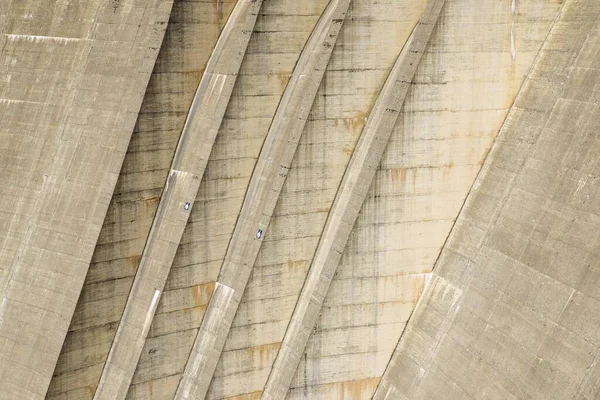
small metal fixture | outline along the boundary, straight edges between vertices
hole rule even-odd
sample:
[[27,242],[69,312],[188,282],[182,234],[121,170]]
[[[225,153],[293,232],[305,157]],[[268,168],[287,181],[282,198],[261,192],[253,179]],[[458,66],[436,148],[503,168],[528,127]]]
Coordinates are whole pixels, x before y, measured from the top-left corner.
[[256,238],[259,239],[262,237],[263,231],[262,229],[258,229],[256,233]]
[[184,209],[187,210],[189,210],[191,205],[190,202],[186,202],[184,205]]

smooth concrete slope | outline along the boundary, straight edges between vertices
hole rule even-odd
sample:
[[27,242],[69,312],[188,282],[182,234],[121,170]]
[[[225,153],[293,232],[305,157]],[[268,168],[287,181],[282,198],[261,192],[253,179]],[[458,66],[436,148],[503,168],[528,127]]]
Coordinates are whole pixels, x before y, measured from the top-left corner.
[[288,394],[288,399],[314,398],[324,399],[351,398],[369,398],[373,395],[401,334],[430,276],[430,272],[491,145],[501,127],[519,89],[548,33],[562,2],[517,1],[513,9],[511,2],[455,0],[446,3],[414,78],[403,108],[347,244]]
[[250,182],[222,267],[176,394],[177,399],[199,399],[205,397],[230,328],[259,250],[263,238],[292,161],[296,148],[346,14],[350,0],[331,0],[310,37],[300,57],[284,93],[266,138]]
[[95,394],[94,399],[125,399],[140,356],[183,232],[216,136],[226,110],[262,1],[258,0],[240,0],[231,14],[209,61],[189,111],[153,222],[129,297]]
[[349,236],[376,171],[403,104],[415,72],[436,24],[445,0],[429,0],[422,16],[400,54],[374,106],[351,159],[335,199],[307,277],[262,396],[263,399],[284,399],[287,393],[311,333],[318,318],[321,307]]
[[0,141],[2,145],[0,165],[4,175],[0,189],[0,295],[2,299],[0,307],[0,399],[43,398],[47,390],[92,254],[110,200],[150,74],[163,37],[172,0],[141,2],[132,1],[112,2],[105,1],[77,2],[4,2],[0,7],[0,40],[2,73]]
[[600,310],[597,260],[600,253],[600,190],[599,173],[600,141],[598,135],[600,127],[600,27],[597,22],[600,15],[600,3],[593,0],[567,0],[492,149],[436,265],[434,277],[424,293],[404,333],[375,395],[376,399],[482,398],[499,399],[593,399],[600,393],[600,335]]

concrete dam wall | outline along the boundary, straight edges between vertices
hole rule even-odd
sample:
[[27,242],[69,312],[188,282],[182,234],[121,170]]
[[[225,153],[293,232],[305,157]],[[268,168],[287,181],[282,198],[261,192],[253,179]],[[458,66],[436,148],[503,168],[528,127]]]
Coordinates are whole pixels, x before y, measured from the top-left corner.
[[4,0],[0,8],[0,399],[104,400],[279,399],[600,399],[600,1],[586,0]]

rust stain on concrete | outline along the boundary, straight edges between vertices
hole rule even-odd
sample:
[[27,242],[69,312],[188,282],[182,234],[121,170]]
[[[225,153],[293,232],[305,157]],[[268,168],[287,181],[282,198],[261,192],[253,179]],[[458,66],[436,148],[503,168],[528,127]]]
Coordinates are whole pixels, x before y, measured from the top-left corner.
[[380,380],[379,376],[374,378],[369,378],[365,379],[342,382],[339,391],[340,397],[339,395],[340,400],[358,400],[363,399],[367,397],[374,392]]
[[413,304],[416,305],[424,290],[427,280],[430,275],[426,273],[419,274],[413,275],[412,289],[413,295]]
[[407,173],[407,169],[406,168],[403,168],[399,169],[392,169],[390,170],[392,182],[396,183],[396,182],[403,185],[406,184]]
[[136,255],[128,257],[126,259],[127,264],[131,270],[133,274],[135,274],[139,265],[142,256],[141,255]]
[[229,397],[224,398],[223,400],[259,400],[261,397],[263,392],[261,391],[256,391],[258,392],[254,392],[237,396]]
[[284,90],[287,85],[291,75],[289,72],[281,71],[276,73],[275,74],[275,75],[279,82],[282,90]]
[[147,199],[144,199],[144,202],[146,209],[147,210],[151,208],[156,208],[160,198],[159,196],[155,196]]
[[87,384],[86,388],[88,391],[90,395],[90,397],[93,397],[94,394],[96,389],[96,385],[92,384],[88,385]]
[[350,118],[343,118],[343,122],[346,128],[355,132],[359,132],[362,131],[369,113],[363,111],[359,111],[354,117]]
[[198,285],[191,287],[192,294],[194,302],[194,307],[206,306],[208,303],[213,292],[215,286],[215,282],[210,282],[210,283]]
[[277,342],[247,348],[247,351],[253,362],[256,366],[261,367],[268,365],[272,363],[280,347],[281,343]]
[[297,261],[288,261],[287,265],[289,270],[293,273],[304,273],[308,270],[309,266],[309,262],[305,260],[301,260]]

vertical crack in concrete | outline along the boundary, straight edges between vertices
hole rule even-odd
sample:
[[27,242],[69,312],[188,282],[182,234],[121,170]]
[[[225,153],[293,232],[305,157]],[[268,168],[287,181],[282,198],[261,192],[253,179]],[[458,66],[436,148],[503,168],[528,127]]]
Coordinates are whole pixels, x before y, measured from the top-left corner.
[[409,37],[381,91],[371,113],[347,168],[330,212],[314,258],[283,340],[282,344],[264,390],[262,398],[268,400],[285,398],[313,328],[319,316],[320,310],[340,260],[350,233],[358,215],[405,100],[407,93],[424,51],[432,34],[446,0],[430,0],[420,20]]
[[152,225],[127,302],[94,396],[95,399],[124,399],[128,391],[162,292],[189,216],[214,142],[231,96],[235,82],[263,0],[239,0],[227,22],[210,58],[188,113]]
[[303,50],[275,114],[251,178],[241,210],[220,271],[216,288],[210,300],[176,393],[176,399],[202,399],[206,395],[234,317],[236,313],[274,209],[291,165],[298,143],[322,80],[350,4],[350,0],[331,0],[314,29]]

